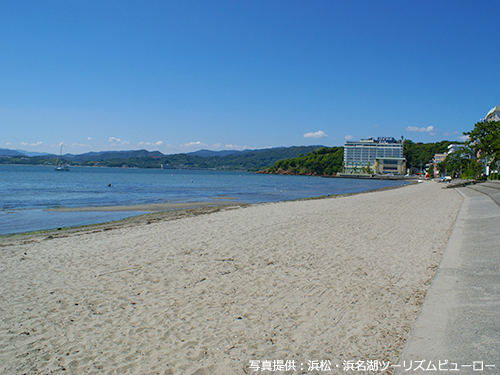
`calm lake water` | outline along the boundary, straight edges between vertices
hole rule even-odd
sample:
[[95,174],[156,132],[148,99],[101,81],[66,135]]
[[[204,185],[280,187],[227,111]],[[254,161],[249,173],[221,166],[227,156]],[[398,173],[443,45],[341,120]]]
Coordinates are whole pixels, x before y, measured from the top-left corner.
[[56,172],[53,167],[10,165],[0,165],[0,234],[6,234],[89,224],[117,220],[142,213],[134,212],[47,212],[46,208],[67,207],[108,206],[139,204],[211,201],[223,198],[232,198],[241,203],[257,203],[290,200],[309,197],[357,192],[404,184],[406,181],[391,181],[348,179],[337,179],[301,176],[264,175],[241,172],[103,168],[72,167],[70,172]]

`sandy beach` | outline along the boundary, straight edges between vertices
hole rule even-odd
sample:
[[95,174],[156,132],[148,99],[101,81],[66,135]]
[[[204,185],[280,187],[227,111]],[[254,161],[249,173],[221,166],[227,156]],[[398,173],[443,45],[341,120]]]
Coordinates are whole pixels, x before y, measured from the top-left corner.
[[[433,181],[394,189],[335,198],[263,204],[244,207],[223,207],[204,215],[180,215],[174,220],[144,220],[133,225],[109,225],[82,229],[0,239],[0,374],[19,374],[250,374],[269,361],[295,361],[296,371],[274,371],[278,374],[350,373],[343,370],[344,361],[379,361],[388,365],[386,373],[392,373],[419,312],[425,295],[439,263],[462,202],[462,195]],[[332,371],[315,371],[311,361],[329,361]]]

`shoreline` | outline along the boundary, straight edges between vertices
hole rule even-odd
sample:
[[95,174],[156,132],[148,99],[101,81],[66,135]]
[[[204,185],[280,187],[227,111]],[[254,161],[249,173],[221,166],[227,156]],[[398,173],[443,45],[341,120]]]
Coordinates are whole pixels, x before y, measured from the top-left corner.
[[[117,189],[108,189],[96,173],[89,182],[85,173],[71,175],[70,181],[62,177],[64,194],[49,194],[50,190],[60,191],[59,183],[53,180],[61,180],[61,174],[50,176],[42,170],[37,177],[47,178],[50,182],[46,189],[39,194],[23,187],[22,180],[16,180],[23,175],[12,174],[12,179],[19,182],[14,184],[20,195],[14,194],[5,203],[4,210],[0,211],[0,236],[73,227],[121,220],[128,217],[144,213],[216,205],[251,204],[300,199],[315,199],[323,195],[348,193],[353,191],[367,189],[374,190],[378,187],[406,184],[410,181],[332,181],[317,179],[309,181],[303,178],[279,179],[255,176],[248,180],[232,178],[239,174],[215,175],[206,180],[201,179],[199,184],[192,184],[187,171],[176,180],[170,180],[170,174],[164,179],[159,180],[154,175],[146,174],[149,180],[145,181],[134,172],[135,183],[129,186],[127,176],[119,174],[113,186]],[[114,182],[113,175],[106,174],[104,180]],[[70,184],[74,183],[82,184],[77,189]],[[204,190],[206,181],[209,190]],[[94,183],[98,183],[94,189]]]
[[0,235],[0,247],[10,240],[18,240],[30,238],[35,238],[47,236],[51,238],[66,237],[70,235],[77,234],[93,233],[124,228],[129,228],[137,226],[146,225],[153,223],[170,221],[188,217],[193,217],[231,209],[249,206],[249,204],[233,204],[231,205],[208,205],[204,207],[185,208],[173,209],[165,211],[154,211],[138,215],[131,216],[124,219],[92,224],[88,224],[65,227],[58,229],[50,229]]
[[416,182],[410,182],[407,184],[386,187],[358,192],[302,198],[286,201],[255,203],[245,203],[235,202],[233,198],[223,198],[226,199],[233,199],[233,201],[202,202],[162,204],[155,204],[116,206],[78,207],[74,208],[68,207],[64,207],[48,209],[43,209],[49,212],[98,212],[133,211],[147,212],[143,214],[131,216],[123,219],[91,224],[87,224],[51,229],[45,229],[23,232],[7,234],[0,234],[0,246],[2,239],[17,238],[50,234],[55,234],[58,236],[63,236],[67,233],[84,232],[87,230],[97,231],[102,230],[108,230],[137,225],[148,224],[154,222],[175,220],[180,218],[208,214],[227,209],[241,208],[258,205],[274,204],[286,202],[303,201],[338,198],[402,188],[416,184]]
[[[213,206],[222,206],[235,204],[236,198],[221,198],[220,201],[181,202],[177,203],[156,203],[150,204],[128,205],[104,206],[69,207],[51,208],[44,210],[51,212],[97,212],[101,211],[105,212],[120,211],[132,211],[153,212],[193,208]],[[231,200],[226,200],[227,199],[233,199]]]

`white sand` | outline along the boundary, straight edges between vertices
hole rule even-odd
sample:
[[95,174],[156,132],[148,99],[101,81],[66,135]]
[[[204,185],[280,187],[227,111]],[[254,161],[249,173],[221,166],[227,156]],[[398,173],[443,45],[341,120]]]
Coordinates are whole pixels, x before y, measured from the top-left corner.
[[250,374],[250,360],[295,360],[307,373],[309,360],[329,360],[341,369],[326,373],[341,373],[343,360],[375,360],[396,363],[419,312],[420,306],[439,262],[462,201],[458,192],[430,182],[397,189],[338,198],[259,205],[178,220],[96,232],[70,233],[66,236],[44,239],[47,235],[0,241],[0,374],[116,374]]

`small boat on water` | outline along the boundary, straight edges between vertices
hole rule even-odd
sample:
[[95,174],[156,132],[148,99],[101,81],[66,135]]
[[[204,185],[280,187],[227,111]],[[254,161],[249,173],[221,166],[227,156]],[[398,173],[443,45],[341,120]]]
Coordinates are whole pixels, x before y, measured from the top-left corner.
[[[70,171],[68,163],[63,163],[59,164],[59,158],[56,163],[55,171]],[[61,143],[60,154],[60,159],[62,159],[62,147],[63,145]]]
[[62,164],[55,167],[56,172],[57,171],[70,171],[69,166],[68,164]]

